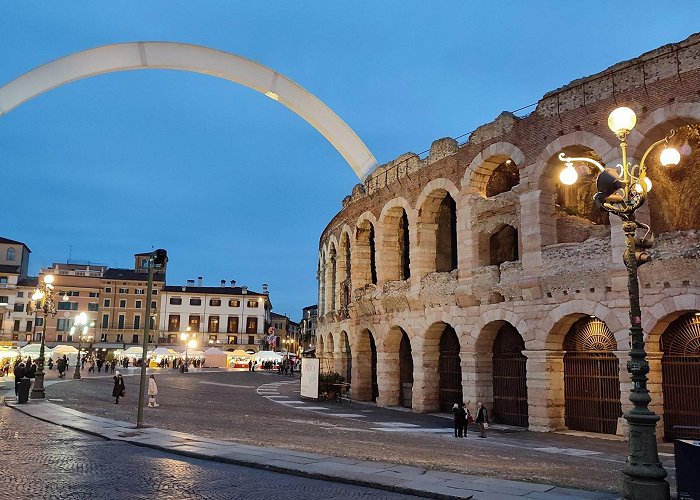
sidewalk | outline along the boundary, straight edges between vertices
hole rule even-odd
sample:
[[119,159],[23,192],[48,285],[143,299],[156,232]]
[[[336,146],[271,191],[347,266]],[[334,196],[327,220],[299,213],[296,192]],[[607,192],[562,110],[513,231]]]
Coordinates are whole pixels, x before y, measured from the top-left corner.
[[8,394],[5,404],[23,413],[44,421],[111,440],[125,441],[133,444],[191,457],[240,465],[311,478],[358,485],[423,497],[444,499],[505,500],[519,498],[546,500],[567,499],[614,499],[616,495],[564,488],[544,484],[520,482],[430,470],[409,466],[340,458],[318,454],[275,448],[264,448],[205,438],[185,433],[155,428],[136,429],[132,424],[91,415],[44,401],[17,406]]

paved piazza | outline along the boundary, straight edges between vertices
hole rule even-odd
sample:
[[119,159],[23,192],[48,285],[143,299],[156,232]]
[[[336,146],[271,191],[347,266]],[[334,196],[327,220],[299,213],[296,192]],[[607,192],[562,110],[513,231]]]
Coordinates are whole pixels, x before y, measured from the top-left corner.
[[406,499],[414,497],[356,486],[309,479],[239,466],[188,458],[117,441],[111,441],[43,422],[26,416],[3,405],[0,409],[0,440],[3,444],[3,455],[7,461],[0,490],[0,498],[13,500],[30,498],[115,499],[149,499],[155,497],[189,499],[261,498],[270,499],[306,498],[313,499],[369,498],[374,499]]
[[[587,436],[529,432],[510,429],[490,429],[488,439],[479,439],[473,427],[467,439],[457,439],[452,436],[451,420],[439,415],[419,414],[362,403],[328,403],[302,402],[299,397],[299,381],[273,373],[260,372],[208,370],[184,374],[171,370],[155,370],[159,386],[159,408],[145,408],[146,423],[152,426],[250,445],[291,449],[364,460],[381,461],[504,479],[532,481],[589,490],[617,492],[627,447],[627,442]],[[115,406],[111,397],[112,379],[101,374],[89,375],[79,381],[52,382],[55,372],[47,376],[47,397],[58,404],[96,415],[135,423],[139,376],[137,370],[130,369],[124,372],[128,397]],[[675,491],[675,471],[671,444],[661,444],[659,450],[672,486]]]

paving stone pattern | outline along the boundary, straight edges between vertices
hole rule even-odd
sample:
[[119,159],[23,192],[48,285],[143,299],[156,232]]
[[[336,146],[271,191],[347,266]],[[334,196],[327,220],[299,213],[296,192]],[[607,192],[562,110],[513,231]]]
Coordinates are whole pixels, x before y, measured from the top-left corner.
[[351,485],[339,484],[175,455],[118,441],[111,441],[43,422],[2,405],[0,409],[0,440],[5,461],[2,481],[0,485],[0,499],[35,499],[150,499],[156,497],[184,499],[247,499],[256,498],[288,500],[292,498],[317,499],[365,498],[370,499],[406,499],[414,497]]

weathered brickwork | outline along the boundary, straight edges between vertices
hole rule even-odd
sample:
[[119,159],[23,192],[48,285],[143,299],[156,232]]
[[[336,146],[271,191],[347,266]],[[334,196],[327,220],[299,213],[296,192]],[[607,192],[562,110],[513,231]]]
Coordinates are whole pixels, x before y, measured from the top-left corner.
[[[462,399],[494,403],[494,369],[491,360],[496,337],[505,323],[513,326],[524,340],[527,376],[527,413],[530,430],[565,429],[564,337],[578,319],[590,316],[603,321],[618,343],[614,353],[620,362],[620,400],[623,411],[629,408],[628,393],[630,386],[625,368],[629,338],[627,275],[621,259],[625,244],[619,220],[612,217],[609,225],[593,224],[583,218],[566,214],[556,206],[556,183],[563,166],[557,156],[560,151],[591,151],[608,166],[621,162],[618,142],[607,126],[608,113],[622,104],[635,110],[639,122],[628,138],[628,153],[638,161],[646,148],[673,127],[700,122],[700,35],[694,35],[681,43],[665,46],[544,95],[530,115],[523,118],[504,112],[493,122],[478,128],[461,147],[451,138],[435,140],[426,159],[409,152],[378,168],[362,185],[356,186],[321,235],[319,253],[319,323],[316,353],[342,374],[351,365],[353,396],[364,400],[375,396],[379,405],[403,404],[399,346],[404,331],[410,342],[412,364],[411,405],[414,411],[438,410],[441,389],[440,342],[446,326],[453,328],[459,341]],[[670,322],[683,315],[700,311],[700,232],[693,230],[659,235],[651,252],[655,260],[640,269],[644,328],[652,371],[648,379],[653,411],[664,415],[661,369],[661,336]],[[511,190],[486,198],[486,186],[491,173],[506,160],[518,166],[520,182]],[[437,248],[451,245],[441,228],[449,226],[449,198],[455,205],[456,265],[452,271],[437,271]],[[512,259],[494,261],[494,246],[508,240],[510,234],[516,234]],[[404,242],[399,225],[404,212],[409,234]],[[373,391],[372,352],[376,352],[376,386]],[[648,219],[648,207],[638,213],[640,220]],[[689,214],[696,222],[700,228],[700,214]],[[625,433],[623,418],[616,432]]]

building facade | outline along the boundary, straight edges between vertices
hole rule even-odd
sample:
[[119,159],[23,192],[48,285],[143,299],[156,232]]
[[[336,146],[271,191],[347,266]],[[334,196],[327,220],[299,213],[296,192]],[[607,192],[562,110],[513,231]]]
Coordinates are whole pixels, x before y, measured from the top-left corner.
[[649,252],[654,260],[639,269],[643,324],[650,368],[651,409],[662,417],[658,434],[668,440],[676,438],[675,425],[700,426],[700,172],[700,34],[681,42],[663,47],[546,94],[527,117],[503,112],[495,121],[477,128],[462,145],[450,137],[435,141],[425,159],[410,152],[379,168],[343,200],[343,208],[329,223],[320,237],[318,268],[319,294],[316,352],[323,366],[349,376],[354,400],[374,400],[381,406],[401,405],[420,412],[445,411],[456,402],[485,402],[495,421],[541,431],[566,429],[615,434],[626,433],[623,412],[629,409],[629,301],[626,269],[621,259],[626,245],[619,220],[595,209],[592,202],[597,172],[578,166],[581,183],[565,187],[557,180],[564,166],[558,156],[590,157],[609,167],[622,163],[618,141],[606,125],[609,112],[621,105],[635,109],[639,122],[627,139],[630,160],[638,162],[647,147],[676,128],[672,142],[683,154],[680,166],[667,170],[649,156],[648,173],[654,184],[646,205],[637,212],[638,219],[649,224],[657,239]]
[[0,340],[10,340],[14,337],[25,339],[27,335],[31,336],[34,326],[34,320],[26,312],[26,305],[31,294],[26,295],[27,273],[28,269],[30,249],[24,243],[11,239],[0,237]]

